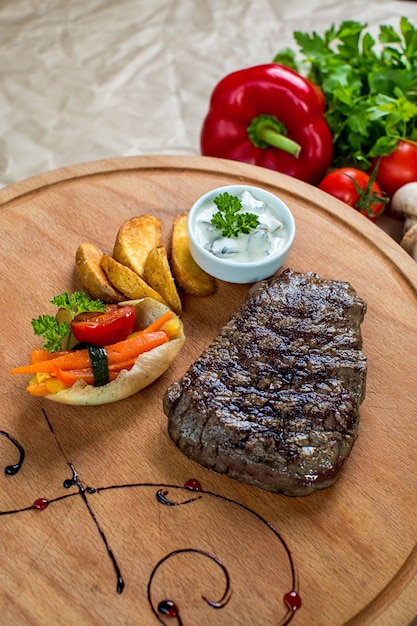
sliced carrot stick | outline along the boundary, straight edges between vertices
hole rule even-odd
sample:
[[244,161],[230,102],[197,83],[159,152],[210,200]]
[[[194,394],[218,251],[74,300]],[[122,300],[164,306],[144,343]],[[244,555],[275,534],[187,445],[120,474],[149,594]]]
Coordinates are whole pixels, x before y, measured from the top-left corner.
[[67,369],[73,369],[88,368],[90,365],[90,358],[87,349],[69,352],[65,355],[19,367],[12,369],[10,373],[13,374],[25,374],[48,373],[53,372],[55,367],[59,366],[64,367]]
[[[150,350],[169,341],[169,337],[165,331],[158,331],[150,333],[140,333],[132,335],[130,338],[107,347],[106,348],[108,362],[109,364],[135,359],[142,353]],[[66,370],[86,369],[90,368],[91,364],[89,354],[87,349],[70,351],[58,357],[30,364],[12,369],[10,373],[15,374],[23,374],[52,373],[56,367]]]
[[131,338],[110,346],[106,347],[108,361],[109,365],[121,361],[125,361],[134,358],[136,359],[141,353],[146,352],[169,341],[169,338],[166,332],[160,330],[160,331],[141,333],[130,337]]
[[78,380],[83,380],[87,383],[93,385],[94,383],[94,376],[92,371],[87,369],[79,370],[63,370],[59,368],[56,368],[54,373],[58,380],[70,387]]
[[[63,370],[57,367],[54,373],[58,379],[67,386],[71,387],[73,384],[79,380],[84,380],[87,384],[94,385],[94,375],[91,369],[89,370],[85,369],[81,370]],[[110,372],[109,375],[109,382],[115,380],[119,372]]]
[[62,351],[50,352],[45,349],[36,349],[31,351],[30,356],[30,363],[34,363],[41,362],[47,360],[53,359],[68,353],[68,350]]
[[124,361],[119,361],[116,363],[112,363],[108,365],[109,372],[115,372],[119,373],[122,370],[130,370],[133,366],[135,364],[137,357]]
[[154,332],[160,330],[165,323],[175,315],[173,311],[172,310],[168,310],[167,312],[162,315],[142,331],[138,331],[147,333]]

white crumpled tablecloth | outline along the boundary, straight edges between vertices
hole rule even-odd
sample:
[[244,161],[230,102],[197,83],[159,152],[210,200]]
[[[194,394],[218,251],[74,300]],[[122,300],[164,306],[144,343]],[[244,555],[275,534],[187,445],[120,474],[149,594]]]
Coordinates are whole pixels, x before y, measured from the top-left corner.
[[146,154],[169,154],[198,155],[200,128],[206,113],[211,92],[217,82],[229,72],[252,65],[270,62],[277,51],[288,44],[294,46],[293,30],[321,31],[347,18],[367,23],[371,31],[381,23],[397,25],[402,14],[417,22],[417,2],[404,0],[251,0],[0,0],[0,45],[1,49],[0,92],[0,187],[42,172],[71,164],[110,157]]

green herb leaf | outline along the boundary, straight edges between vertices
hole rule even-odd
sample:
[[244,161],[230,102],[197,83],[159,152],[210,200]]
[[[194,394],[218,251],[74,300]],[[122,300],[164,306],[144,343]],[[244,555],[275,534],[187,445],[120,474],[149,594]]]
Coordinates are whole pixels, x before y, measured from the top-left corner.
[[244,213],[240,212],[242,205],[241,201],[238,197],[230,195],[228,192],[224,192],[215,198],[213,202],[217,207],[220,210],[212,216],[211,222],[213,226],[222,231],[222,236],[227,237],[238,237],[240,233],[247,234],[258,226],[259,220],[257,214],[246,212]]
[[104,303],[100,300],[92,300],[84,291],[78,291],[70,295],[66,292],[58,296],[55,296],[51,301],[51,303],[59,308],[64,308],[71,312],[75,318],[75,316],[81,313],[87,312],[104,311],[106,307]]
[[[69,321],[65,321],[59,322],[56,316],[48,315],[42,315],[37,318],[30,321],[35,334],[44,338],[44,348],[50,352],[54,352],[63,349],[64,339],[68,347],[71,336],[71,326]],[[65,309],[69,311],[69,318],[72,319],[80,313],[105,311],[106,306],[101,300],[91,300],[85,292],[79,291],[73,293],[71,296],[66,292],[52,299],[50,303],[61,309]]]
[[54,352],[61,349],[63,340],[71,334],[70,324],[67,322],[58,322],[55,317],[48,315],[41,315],[36,319],[32,319],[31,323],[35,334],[44,338],[44,348],[50,352]]

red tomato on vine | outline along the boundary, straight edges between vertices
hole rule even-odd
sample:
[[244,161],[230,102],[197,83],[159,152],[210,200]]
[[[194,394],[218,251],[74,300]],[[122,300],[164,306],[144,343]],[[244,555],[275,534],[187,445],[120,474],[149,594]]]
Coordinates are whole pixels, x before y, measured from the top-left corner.
[[322,190],[332,195],[357,210],[371,220],[375,221],[383,212],[388,199],[375,181],[376,171],[370,175],[358,169],[350,167],[343,167],[334,170],[325,176],[318,186]]

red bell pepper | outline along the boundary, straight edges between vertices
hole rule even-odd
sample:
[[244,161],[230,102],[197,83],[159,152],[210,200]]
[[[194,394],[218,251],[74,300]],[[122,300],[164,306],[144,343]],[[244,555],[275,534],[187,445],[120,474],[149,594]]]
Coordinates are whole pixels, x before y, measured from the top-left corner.
[[206,156],[226,158],[266,167],[314,184],[322,178],[331,164],[333,153],[332,135],[324,117],[323,100],[318,94],[318,88],[290,68],[275,63],[251,67],[229,74],[219,82],[212,93],[209,110],[203,124],[201,135],[201,153]]

